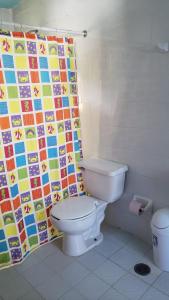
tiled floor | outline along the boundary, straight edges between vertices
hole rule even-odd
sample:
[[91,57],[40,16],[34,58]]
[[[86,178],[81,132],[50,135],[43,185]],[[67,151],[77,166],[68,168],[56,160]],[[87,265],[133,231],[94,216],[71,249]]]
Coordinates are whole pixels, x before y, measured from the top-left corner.
[[[66,256],[60,251],[61,240],[57,240],[49,244],[43,246],[31,255],[20,265],[4,270],[0,271],[0,299],[7,300],[54,300],[58,299],[63,300],[94,300],[98,299],[103,300],[124,300],[131,299],[135,300],[139,299],[150,300],[169,300],[169,273],[160,271],[153,263],[152,258],[152,250],[148,245],[129,234],[113,228],[104,225],[102,231],[104,234],[104,241],[97,247],[82,256],[74,258]],[[133,267],[138,262],[148,263],[151,268],[151,274],[145,277],[138,275],[134,272]]]

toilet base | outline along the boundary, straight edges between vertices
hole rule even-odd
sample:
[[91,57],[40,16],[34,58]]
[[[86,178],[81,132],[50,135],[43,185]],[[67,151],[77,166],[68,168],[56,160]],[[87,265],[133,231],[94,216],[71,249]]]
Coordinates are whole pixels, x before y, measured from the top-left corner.
[[83,237],[83,235],[68,235],[64,234],[63,241],[63,251],[66,255],[73,256],[79,256],[90,250],[101,243],[103,239],[103,235],[101,232],[99,235],[94,238],[92,238],[85,240]]

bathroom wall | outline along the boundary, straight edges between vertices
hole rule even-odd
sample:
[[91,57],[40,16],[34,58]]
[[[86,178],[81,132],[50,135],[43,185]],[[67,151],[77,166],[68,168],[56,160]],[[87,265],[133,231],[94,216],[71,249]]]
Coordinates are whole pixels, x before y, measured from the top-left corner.
[[148,241],[151,241],[150,220],[151,216],[147,215],[139,217],[132,216],[128,211],[128,205],[134,193],[151,198],[154,204],[154,210],[161,207],[168,206],[169,184],[168,185],[169,173],[169,140],[168,136],[169,126],[169,86],[168,82],[169,74],[169,54],[160,54],[156,46],[159,42],[168,41],[169,37],[168,29],[169,25],[168,15],[169,5],[168,1],[134,1],[127,1],[128,5],[125,10],[125,17],[122,23],[114,33],[112,41],[106,42],[106,46],[104,50],[103,65],[105,64],[107,68],[103,68],[102,95],[100,130],[100,147],[99,152],[102,157],[119,161],[126,163],[129,167],[129,172],[127,178],[125,193],[121,200],[107,209],[107,221],[112,224],[118,225],[130,231]]
[[65,0],[61,2],[57,0],[36,0],[24,0],[20,6],[12,12],[16,22],[77,30],[88,29],[88,39],[77,38],[77,51],[78,63],[80,104],[82,124],[83,147],[85,156],[98,155],[106,159],[123,162],[129,166],[124,196],[119,201],[108,207],[106,215],[107,222],[113,225],[119,226],[139,236],[145,240],[150,241],[150,216],[135,217],[128,212],[128,206],[133,194],[139,194],[153,199],[154,209],[168,205],[169,189],[169,66],[169,54],[161,54],[156,47],[157,43],[169,40],[169,20],[168,16],[169,6],[168,0],[116,0],[94,1]]
[[0,25],[2,21],[7,22],[12,22],[13,18],[13,14],[12,9],[10,9],[0,8]]

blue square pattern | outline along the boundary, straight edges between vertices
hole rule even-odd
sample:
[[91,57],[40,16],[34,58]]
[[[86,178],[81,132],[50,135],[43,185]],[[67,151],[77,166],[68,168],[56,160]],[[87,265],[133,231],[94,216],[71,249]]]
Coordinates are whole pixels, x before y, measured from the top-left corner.
[[57,148],[51,148],[49,149],[48,150],[48,158],[54,158],[58,157],[58,155]]
[[70,58],[67,58],[67,68],[70,69]]
[[49,182],[49,178],[48,174],[44,174],[43,176],[42,174],[42,181],[43,185]]
[[34,102],[34,107],[36,111],[42,110],[42,106],[41,99],[35,99]]
[[41,82],[44,83],[49,83],[50,81],[49,72],[45,71],[41,71]]
[[43,69],[48,69],[48,62],[46,57],[40,57],[39,60],[40,68]]
[[76,82],[76,73],[71,71],[68,71],[68,75],[69,81],[74,82]]
[[78,140],[78,136],[77,131],[74,131],[73,136],[74,134],[74,141],[77,141]]
[[16,81],[15,72],[13,71],[5,71],[6,84],[7,83],[12,84],[16,83]]
[[8,250],[7,245],[8,244],[4,241],[5,242],[0,242],[0,252],[3,252]]
[[22,156],[17,156],[16,159],[16,163],[17,167],[25,166],[26,164],[26,159],[25,155],[20,155]]
[[0,240],[6,239],[5,238],[4,230],[0,230]]
[[3,62],[3,66],[6,68],[14,68],[14,64],[13,57],[12,55],[7,55],[3,54],[2,57]]
[[51,136],[53,137],[47,137],[47,146],[50,147],[58,145],[57,144],[57,140],[55,136]]
[[79,142],[75,142],[74,145],[74,149],[75,151],[79,151],[80,147],[79,146]]
[[26,226],[30,225],[34,223],[35,223],[35,219],[33,214],[26,216],[25,219]]
[[11,195],[13,197],[14,197],[19,194],[18,185],[16,184],[12,187],[10,187]]
[[69,107],[69,98],[67,97],[62,97],[63,108],[64,107]]
[[68,168],[68,174],[74,173],[75,171],[74,165],[72,164],[73,165],[69,165]]
[[33,225],[28,227],[27,228],[27,232],[28,236],[30,236],[36,234],[37,234],[37,230],[35,225]]
[[7,104],[6,102],[0,102],[0,115],[3,115],[8,113],[8,109]]
[[19,142],[21,143],[16,143],[15,146],[15,154],[18,154],[26,152],[25,151],[25,149],[24,142]]

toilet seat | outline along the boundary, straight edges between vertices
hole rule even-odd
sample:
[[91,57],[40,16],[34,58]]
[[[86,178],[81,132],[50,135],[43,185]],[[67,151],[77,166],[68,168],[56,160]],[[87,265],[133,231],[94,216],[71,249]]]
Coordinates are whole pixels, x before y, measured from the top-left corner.
[[62,202],[60,202],[53,206],[53,208],[51,210],[51,216],[56,219],[59,220],[75,220],[84,218],[96,211],[96,209],[98,202],[95,198],[84,195],[85,196],[80,196],[72,197],[68,198]]

